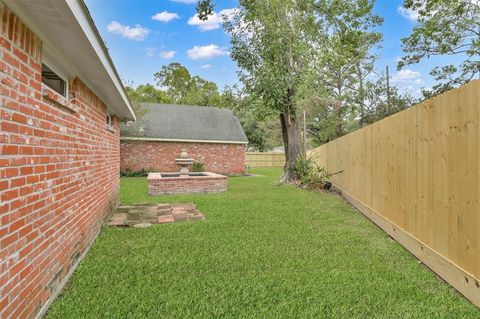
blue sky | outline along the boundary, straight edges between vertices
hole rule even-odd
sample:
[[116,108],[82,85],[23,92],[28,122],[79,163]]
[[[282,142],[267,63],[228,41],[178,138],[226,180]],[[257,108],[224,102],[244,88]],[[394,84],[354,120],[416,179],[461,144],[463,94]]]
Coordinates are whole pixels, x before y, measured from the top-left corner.
[[[224,32],[218,16],[206,23],[199,23],[195,18],[195,0],[86,0],[87,5],[104,40],[120,75],[125,82],[137,85],[145,83],[154,83],[153,74],[163,66],[173,62],[178,62],[186,66],[192,74],[215,82],[221,90],[223,86],[238,83],[235,64],[226,53],[229,47],[229,36]],[[415,23],[415,13],[402,10],[400,0],[376,0],[375,12],[385,18],[384,24],[380,29],[385,36],[378,53],[380,57],[376,68],[382,72],[387,64],[390,68],[392,82],[403,90],[407,90],[416,96],[420,87],[429,87],[434,83],[428,74],[432,67],[446,61],[446,58],[434,58],[416,65],[406,67],[403,71],[397,72],[396,67],[397,59],[403,55],[401,48],[401,38],[409,35]],[[225,13],[236,6],[238,0],[217,0],[216,13]]]

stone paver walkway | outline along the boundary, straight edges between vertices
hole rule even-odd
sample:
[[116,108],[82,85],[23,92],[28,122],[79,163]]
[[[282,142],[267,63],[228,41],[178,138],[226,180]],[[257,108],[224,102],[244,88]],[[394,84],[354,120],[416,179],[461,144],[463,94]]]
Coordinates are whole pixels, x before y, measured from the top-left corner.
[[204,216],[197,208],[195,204],[191,203],[180,203],[178,204],[143,204],[127,206],[120,206],[110,217],[107,223],[110,226],[127,227],[131,226],[140,228],[144,227],[148,227],[155,224],[171,223],[181,221],[188,221],[205,220]]

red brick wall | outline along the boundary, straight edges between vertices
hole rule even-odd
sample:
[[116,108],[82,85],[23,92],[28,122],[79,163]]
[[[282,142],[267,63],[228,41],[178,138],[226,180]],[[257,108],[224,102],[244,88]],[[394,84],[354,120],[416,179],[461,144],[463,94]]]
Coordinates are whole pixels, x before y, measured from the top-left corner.
[[190,176],[168,177],[163,177],[158,173],[150,173],[147,179],[148,183],[148,193],[151,195],[176,194],[205,193],[215,193],[227,191],[228,183],[227,176],[217,174],[209,172],[211,173],[204,173],[208,176]]
[[69,84],[73,97],[69,101],[63,98],[57,98],[61,105],[50,100],[60,97],[49,91],[49,98],[44,97],[45,93],[41,81],[41,63],[42,59],[41,40],[26,27],[16,16],[0,3],[0,200],[0,318],[15,318],[34,317],[56,292],[68,272],[95,237],[107,212],[117,204],[119,184],[119,120],[115,118],[113,132],[107,131],[105,122],[106,106],[77,78]]
[[233,174],[241,174],[245,172],[245,146],[237,144],[192,143],[174,142],[138,141],[122,140],[120,144],[121,168],[121,172],[129,169],[132,171],[137,171],[143,168],[150,171],[161,172],[175,172],[179,171],[179,167],[175,164],[175,159],[179,157],[182,149],[186,149],[190,157],[196,161],[204,163],[204,170],[216,173]]

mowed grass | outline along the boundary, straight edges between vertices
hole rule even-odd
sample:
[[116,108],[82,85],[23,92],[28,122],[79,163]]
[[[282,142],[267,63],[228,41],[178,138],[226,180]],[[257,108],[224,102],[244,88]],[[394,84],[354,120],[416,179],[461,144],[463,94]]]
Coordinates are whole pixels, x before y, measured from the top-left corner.
[[229,191],[221,194],[152,197],[147,195],[146,178],[122,178],[121,183],[121,204],[152,202],[195,202],[208,221],[157,225],[144,229],[105,227],[69,282],[64,292],[47,313],[48,318],[343,318],[480,318],[480,311],[417,261],[414,257],[336,195],[304,191],[288,186],[276,186],[276,181],[280,173],[279,169],[262,169],[254,172],[263,176],[229,178]]

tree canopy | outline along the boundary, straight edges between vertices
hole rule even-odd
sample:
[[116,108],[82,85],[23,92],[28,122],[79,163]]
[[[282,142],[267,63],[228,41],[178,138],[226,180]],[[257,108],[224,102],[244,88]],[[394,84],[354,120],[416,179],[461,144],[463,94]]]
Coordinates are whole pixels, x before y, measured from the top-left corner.
[[161,103],[171,103],[172,99],[167,92],[158,89],[154,86],[150,84],[142,84],[135,88],[131,86],[126,86],[127,93],[132,101],[140,102]]
[[[260,101],[261,114],[276,114],[280,118],[287,161],[283,180],[288,181],[291,177],[289,171],[301,153],[299,129],[302,107],[301,101],[322,98],[339,100],[342,108],[346,105],[343,90],[354,82],[353,68],[359,70],[366,67],[370,48],[379,41],[380,35],[370,30],[381,23],[382,19],[372,13],[374,1],[366,0],[320,0],[316,1],[276,0],[245,0],[240,2],[239,8],[233,20],[225,22],[225,29],[231,36],[231,48],[230,55],[240,68],[239,77],[246,91]],[[343,115],[337,114],[341,124]],[[338,82],[343,86],[339,91]]]
[[461,63],[438,66],[431,70],[431,75],[439,82],[432,89],[424,91],[424,96],[428,98],[460,85],[480,76],[480,0],[404,0],[404,7],[418,13],[418,22],[409,36],[403,39],[403,49],[406,54],[398,64],[399,68],[416,63],[434,56],[458,56]]
[[180,104],[186,104],[206,106],[208,105],[212,106],[220,104],[220,96],[217,85],[213,82],[204,79],[198,76],[192,76],[186,67],[178,63],[172,63],[163,67],[160,71],[154,74],[154,78],[155,78],[159,87],[165,88],[168,95],[171,99],[171,103]]

